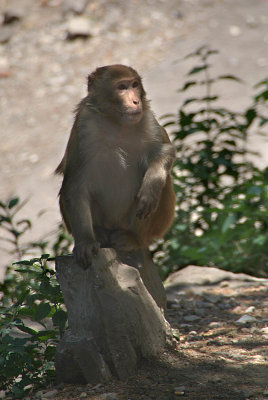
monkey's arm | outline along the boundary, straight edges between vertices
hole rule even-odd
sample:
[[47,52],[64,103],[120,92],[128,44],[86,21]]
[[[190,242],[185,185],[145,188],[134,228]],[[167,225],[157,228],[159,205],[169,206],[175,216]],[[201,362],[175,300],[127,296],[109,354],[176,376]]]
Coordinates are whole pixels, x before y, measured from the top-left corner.
[[162,191],[165,185],[173,163],[175,159],[175,147],[172,145],[166,132],[163,128],[159,126],[162,142],[156,143],[152,148],[149,155],[149,164],[143,179],[142,184],[137,196],[138,205],[136,214],[138,218],[146,218],[157,209]]
[[69,229],[74,236],[75,246],[73,251],[76,259],[81,266],[85,268],[91,264],[92,257],[97,254],[100,245],[96,242],[93,230],[92,219],[90,207],[89,195],[87,192],[86,185],[82,182],[75,176],[72,180],[70,176],[64,179],[60,193],[60,205],[62,214],[66,224]]

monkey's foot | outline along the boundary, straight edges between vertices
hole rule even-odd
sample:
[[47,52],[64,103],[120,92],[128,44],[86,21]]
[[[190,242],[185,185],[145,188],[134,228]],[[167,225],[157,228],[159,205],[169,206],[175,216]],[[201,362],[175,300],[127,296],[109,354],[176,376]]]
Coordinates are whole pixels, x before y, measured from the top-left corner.
[[134,234],[128,231],[120,230],[116,230],[111,233],[110,237],[110,241],[111,247],[115,248],[116,250],[125,251],[131,251],[140,248],[139,244]]

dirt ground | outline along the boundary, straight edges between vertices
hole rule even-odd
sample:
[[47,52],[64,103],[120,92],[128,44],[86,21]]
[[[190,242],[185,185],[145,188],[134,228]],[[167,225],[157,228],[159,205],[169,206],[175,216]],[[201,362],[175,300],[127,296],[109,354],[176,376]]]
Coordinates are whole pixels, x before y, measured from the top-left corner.
[[[70,399],[119,400],[175,400],[180,398],[191,400],[268,400],[268,298],[267,294],[268,280],[252,281],[236,281],[233,277],[229,280],[224,278],[213,283],[209,282],[210,276],[210,268],[199,267],[202,278],[190,286],[168,288],[168,318],[176,338],[173,348],[167,350],[157,362],[152,360],[141,363],[135,376],[131,377],[125,382],[114,381],[106,385],[96,385],[78,386],[62,384],[55,388],[46,389],[36,397],[45,400],[54,389],[53,398],[60,400]],[[187,269],[180,271],[179,283],[183,278]],[[203,286],[197,283],[207,278],[208,282]],[[186,267],[191,269],[188,274],[193,276],[192,267]],[[218,272],[213,267],[213,272]]]
[[[79,0],[0,0],[0,172],[1,176],[0,199],[6,199],[15,194],[29,201],[22,212],[35,223],[30,237],[35,240],[54,231],[60,219],[57,202],[57,194],[60,182],[52,174],[63,153],[73,119],[72,111],[75,105],[86,92],[85,77],[97,66],[121,62],[135,67],[143,77],[145,87],[156,115],[176,111],[183,98],[177,91],[191,65],[189,61],[182,61],[184,56],[205,44],[221,52],[215,59],[214,74],[233,73],[246,81],[245,85],[224,84],[219,90],[227,106],[238,110],[248,104],[253,84],[268,75],[268,0],[262,0],[109,0],[90,0],[81,16],[89,16],[91,36],[86,39],[66,40],[68,23],[76,15],[68,5],[83,3]],[[182,398],[193,400],[239,399],[268,400],[267,339],[266,286],[260,285],[237,288],[217,285],[201,295],[189,291],[182,294],[178,305],[170,303],[169,319],[174,329],[179,329],[178,340],[174,349],[167,351],[159,362],[146,362],[141,365],[136,376],[123,383],[115,381],[106,386],[87,387],[63,386],[57,388],[56,399],[167,400]],[[262,154],[256,161],[263,166],[268,162],[268,145],[253,134],[250,144]],[[241,325],[236,322],[250,306],[254,308],[249,312],[256,320]],[[4,12],[8,9],[18,15],[17,21],[4,25]],[[2,278],[8,258],[2,250],[0,272]],[[193,313],[192,306],[203,310],[197,319],[187,320]],[[39,211],[46,209],[45,214],[37,218]]]

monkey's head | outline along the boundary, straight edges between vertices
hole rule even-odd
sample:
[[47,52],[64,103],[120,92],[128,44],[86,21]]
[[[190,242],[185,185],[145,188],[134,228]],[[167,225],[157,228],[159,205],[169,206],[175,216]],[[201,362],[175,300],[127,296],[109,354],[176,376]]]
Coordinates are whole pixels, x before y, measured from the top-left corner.
[[90,103],[100,112],[120,124],[136,124],[140,122],[143,116],[144,109],[146,106],[146,96],[142,83],[141,78],[133,68],[118,64],[98,68],[88,76],[88,95],[90,99]]

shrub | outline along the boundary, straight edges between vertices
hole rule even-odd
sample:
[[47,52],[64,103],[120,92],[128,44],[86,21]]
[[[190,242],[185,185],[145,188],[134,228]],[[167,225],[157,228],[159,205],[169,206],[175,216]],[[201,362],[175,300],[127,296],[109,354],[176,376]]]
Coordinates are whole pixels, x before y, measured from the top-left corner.
[[211,90],[219,80],[229,80],[241,85],[240,79],[230,75],[224,75],[213,79],[210,75],[209,58],[218,52],[203,47],[187,57],[199,58],[199,62],[188,74],[189,78],[180,91],[185,92],[198,86],[204,87],[205,94],[201,97],[188,97],[181,106],[177,115],[164,115],[165,126],[171,126],[177,153],[173,174],[177,201],[177,210],[174,224],[167,236],[167,241],[160,244],[155,253],[155,258],[159,264],[163,278],[173,269],[179,269],[190,264],[215,266],[235,272],[244,272],[261,276],[268,275],[268,243],[267,226],[268,200],[267,193],[268,169],[258,169],[250,160],[252,153],[247,145],[250,129],[260,130],[267,124],[268,120],[263,114],[264,106],[268,99],[268,79],[262,81],[255,87],[261,91],[254,97],[252,105],[243,112],[235,112],[226,108],[217,106],[218,97]]

